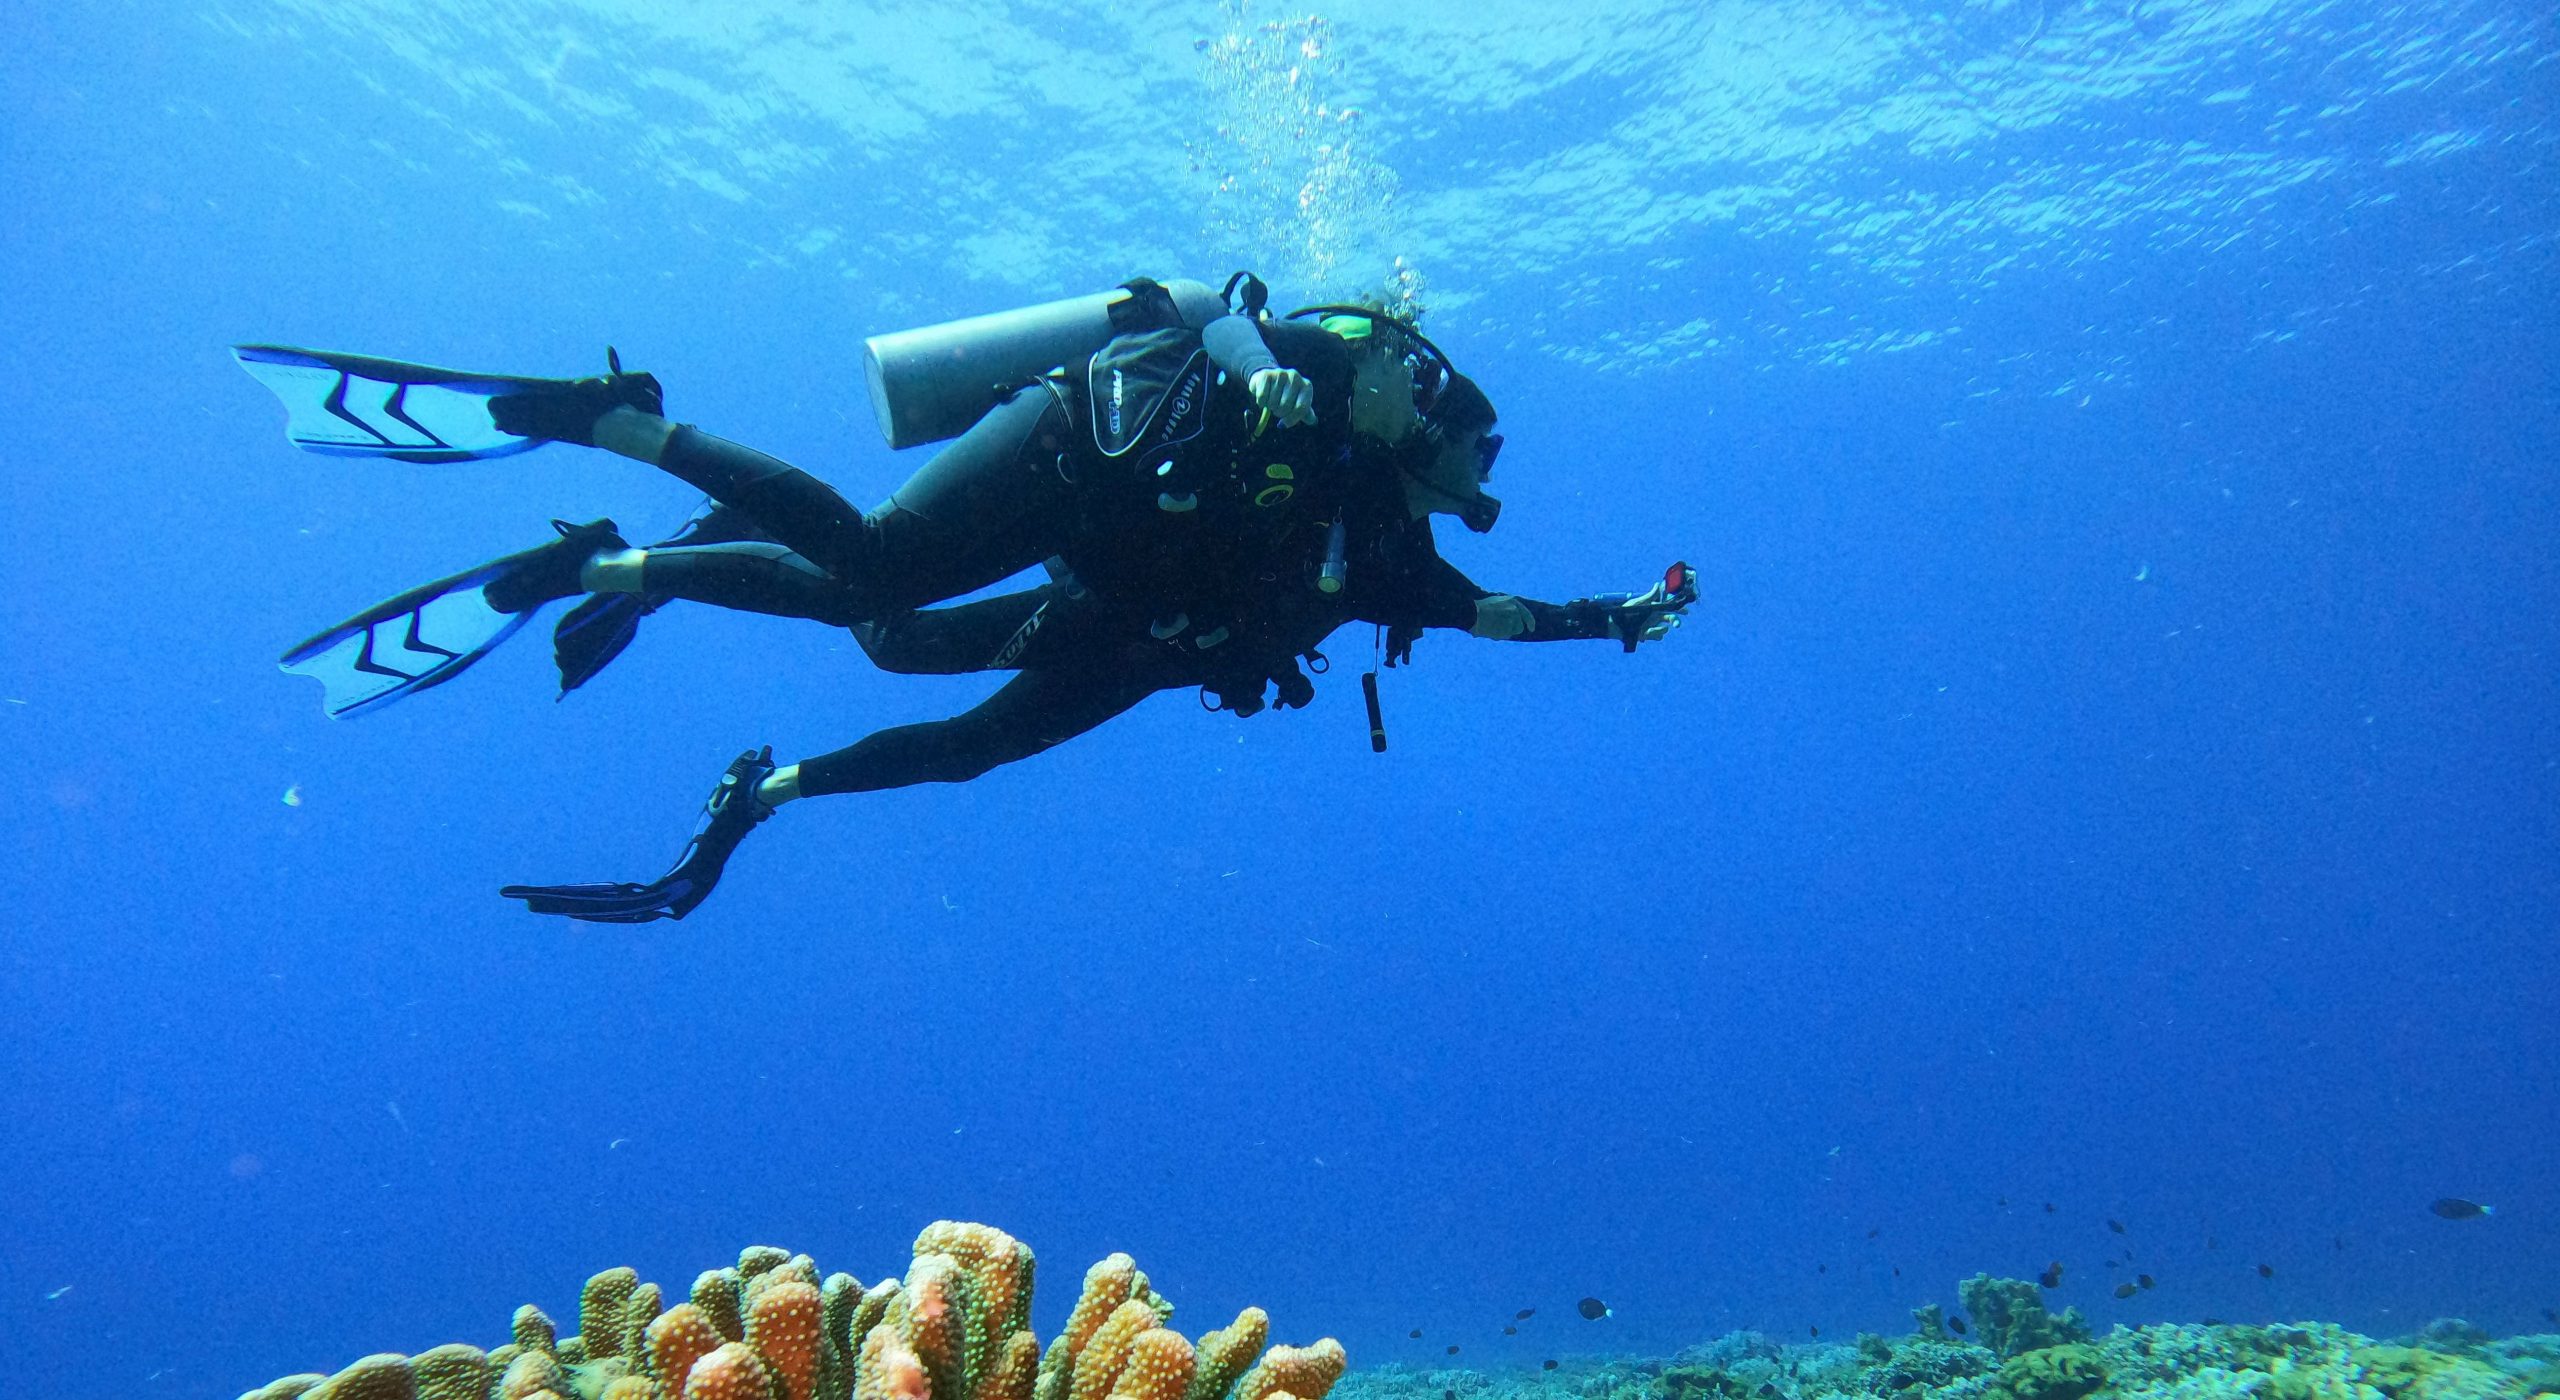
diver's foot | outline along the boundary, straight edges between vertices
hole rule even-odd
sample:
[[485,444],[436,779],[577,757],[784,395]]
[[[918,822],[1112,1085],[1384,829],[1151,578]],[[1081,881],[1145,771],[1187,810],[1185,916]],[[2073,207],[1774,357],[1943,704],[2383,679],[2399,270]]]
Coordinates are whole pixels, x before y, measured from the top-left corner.
[[663,919],[681,919],[706,899],[718,882],[728,858],[749,831],[769,817],[773,809],[758,797],[758,787],[776,771],[770,746],[742,753],[726,770],[705,803],[702,816],[678,863],[663,876],[649,884],[607,883],[554,886],[507,886],[501,895],[525,901],[530,912],[560,915],[586,922],[639,923]]
[[595,446],[597,425],[606,414],[626,407],[654,417],[663,417],[663,389],[651,373],[623,371],[616,350],[608,349],[609,371],[604,375],[574,380],[529,382],[526,388],[489,399],[487,407],[494,428],[519,437]]
[[598,553],[628,549],[612,519],[602,519],[581,525],[552,521],[559,538],[498,561],[504,570],[486,584],[482,594],[492,608],[505,613],[526,612],[550,602],[582,593],[581,573],[586,563]]

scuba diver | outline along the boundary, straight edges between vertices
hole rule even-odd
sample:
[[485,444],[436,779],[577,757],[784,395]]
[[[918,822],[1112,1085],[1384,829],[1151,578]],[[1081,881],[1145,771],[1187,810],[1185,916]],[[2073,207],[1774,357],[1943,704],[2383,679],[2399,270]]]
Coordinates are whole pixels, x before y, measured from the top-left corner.
[[[880,669],[908,674],[1011,670],[1015,677],[960,716],[882,730],[838,751],[788,764],[753,748],[728,765],[675,865],[655,881],[506,887],[532,911],[616,924],[684,917],[707,897],[745,834],[796,798],[967,780],[1091,730],[1161,690],[1198,688],[1209,707],[1244,714],[1308,704],[1321,641],[1347,621],[1377,624],[1393,667],[1428,627],[1508,640],[1616,639],[1626,651],[1667,633],[1697,596],[1688,566],[1675,563],[1649,591],[1550,604],[1481,589],[1436,553],[1428,517],[1453,514],[1479,533],[1492,528],[1500,506],[1484,489],[1502,445],[1491,400],[1411,324],[1371,308],[1329,305],[1271,317],[1256,282],[1240,273],[1223,295],[1195,283],[1130,282],[1117,292],[873,340],[867,372],[893,447],[965,431],[868,514],[800,468],[665,418],[661,385],[609,355],[607,374],[577,381],[504,378],[282,346],[237,346],[240,362],[287,403],[289,438],[313,451],[434,463],[502,456],[557,441],[600,448],[658,466],[706,493],[712,508],[668,541],[633,549],[610,521],[556,525],[557,539],[399,595],[293,648],[282,664],[323,681],[331,714],[352,714],[452,680],[549,603],[587,594],[554,631],[564,693],[585,683],[628,644],[643,616],[679,599],[847,627]],[[1047,583],[955,606],[934,607],[1040,564]],[[1373,672],[1363,677],[1375,749],[1385,746]]]

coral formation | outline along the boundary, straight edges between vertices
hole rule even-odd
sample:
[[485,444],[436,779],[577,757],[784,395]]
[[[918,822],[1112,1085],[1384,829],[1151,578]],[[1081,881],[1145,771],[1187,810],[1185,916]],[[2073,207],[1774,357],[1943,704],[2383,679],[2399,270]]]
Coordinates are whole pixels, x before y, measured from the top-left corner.
[[746,1342],[769,1363],[784,1387],[783,1400],[812,1400],[819,1366],[822,1306],[819,1288],[792,1276],[775,1285],[761,1289],[750,1306],[746,1326]]
[[2107,1385],[2108,1374],[2096,1350],[2086,1344],[2068,1343],[2020,1353],[2007,1359],[1993,1377],[1987,1393],[1994,1400],[2081,1400]]
[[[1891,1338],[1863,1334],[1852,1342],[1786,1346],[1758,1332],[1735,1332],[1662,1359],[1567,1357],[1557,1369],[1508,1374],[1385,1366],[1347,1378],[1333,1391],[1338,1400],[2560,1400],[2560,1335],[2495,1339],[2469,1324],[2439,1321],[2412,1337],[2382,1342],[2331,1324],[2272,1325],[2174,1324],[2115,1328],[2100,1338],[2077,1334],[2077,1318],[2046,1316],[2031,1285],[1977,1278],[1966,1291],[1966,1306],[1977,1312],[1974,1336],[1954,1336],[1938,1308],[1916,1310],[1914,1332]],[[1984,1340],[1995,1333],[2008,1355]]]
[[726,1342],[695,1362],[685,1377],[681,1393],[684,1400],[770,1400],[776,1385],[773,1373],[756,1351],[743,1342]]
[[1984,1343],[2003,1359],[2060,1345],[2089,1340],[2089,1332],[2077,1308],[2069,1309],[2058,1319],[2047,1312],[2035,1283],[1978,1274],[1958,1284],[1959,1301],[1972,1317]]
[[1196,1362],[1193,1380],[1184,1400],[1211,1400],[1228,1392],[1264,1349],[1268,1336],[1269,1318],[1259,1307],[1246,1307],[1229,1327],[1203,1334],[1195,1349]]
[[626,1309],[639,1284],[637,1272],[627,1267],[618,1267],[593,1275],[581,1290],[579,1311],[580,1333],[585,1354],[592,1359],[621,1354],[626,1342],[624,1323]]
[[299,1373],[246,1393],[241,1400],[961,1400],[1069,1400],[1325,1400],[1346,1366],[1341,1345],[1328,1337],[1308,1347],[1268,1346],[1269,1317],[1252,1307],[1196,1344],[1166,1325],[1174,1310],[1126,1254],[1114,1254],[1089,1270],[1066,1329],[1044,1350],[1029,1325],[1035,1262],[1031,1249],[991,1226],[945,1221],[919,1234],[905,1275],[866,1286],[848,1273],[820,1274],[812,1258],[763,1244],[743,1250],[735,1266],[702,1272],[682,1302],[664,1308],[665,1290],[623,1267],[591,1275],[578,1294],[578,1334],[562,1338],[548,1314],[528,1303],[513,1314],[510,1341],[488,1352],[456,1343],[410,1357],[389,1353],[367,1357],[333,1376]]

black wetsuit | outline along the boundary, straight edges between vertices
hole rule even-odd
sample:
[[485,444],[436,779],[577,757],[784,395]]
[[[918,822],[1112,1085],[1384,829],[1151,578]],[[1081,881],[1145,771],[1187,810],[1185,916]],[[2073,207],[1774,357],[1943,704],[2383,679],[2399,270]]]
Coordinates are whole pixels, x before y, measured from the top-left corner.
[[[1348,428],[1352,365],[1343,341],[1313,326],[1226,318],[1201,337],[1224,376],[1212,382],[1204,432],[1178,448],[1106,458],[1088,421],[1095,397],[1072,377],[1058,375],[1015,393],[865,516],[819,479],[752,449],[679,427],[660,464],[754,521],[770,539],[652,549],[643,568],[643,592],[847,626],[882,669],[916,674],[1011,669],[1020,673],[977,707],[949,719],[893,728],[799,765],[805,796],[967,780],[1088,731],[1161,690],[1203,687],[1226,707],[1252,713],[1272,680],[1303,685],[1295,662],[1346,621],[1384,624],[1407,646],[1424,627],[1470,628],[1484,591],[1437,554],[1427,520],[1412,519],[1394,461]],[[1318,423],[1289,429],[1264,422],[1243,387],[1253,371],[1276,364],[1301,371],[1315,386]],[[1529,602],[1533,626],[1519,641],[1609,636],[1602,609]],[[920,610],[1055,558],[1066,581],[947,608]],[[1334,521],[1344,526],[1343,587],[1329,594],[1316,587]]]

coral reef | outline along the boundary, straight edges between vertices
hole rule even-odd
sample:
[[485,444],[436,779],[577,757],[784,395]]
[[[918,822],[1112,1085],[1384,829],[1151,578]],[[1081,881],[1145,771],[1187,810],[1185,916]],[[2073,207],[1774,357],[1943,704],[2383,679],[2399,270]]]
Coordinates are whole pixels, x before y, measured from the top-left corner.
[[508,1342],[487,1352],[457,1343],[410,1356],[377,1353],[331,1375],[301,1372],[248,1392],[240,1400],[1227,1400],[1325,1400],[1347,1365],[1341,1345],[1328,1337],[1308,1347],[1268,1346],[1269,1319],[1256,1307],[1195,1343],[1166,1325],[1174,1310],[1126,1254],[1114,1254],[1089,1270],[1065,1331],[1044,1350],[1029,1325],[1035,1264],[1031,1249],[990,1226],[946,1221],[928,1226],[916,1239],[907,1273],[866,1287],[850,1274],[820,1275],[812,1258],[770,1246],[748,1247],[734,1266],[697,1275],[684,1301],[664,1307],[665,1290],[624,1267],[597,1273],[579,1290],[577,1334],[562,1338],[550,1316],[529,1303],[514,1313]]
[[1977,1274],[1957,1285],[1960,1302],[1972,1317],[1984,1343],[2003,1359],[2064,1344],[2089,1341],[2089,1331],[2077,1309],[2069,1309],[2058,1319],[2047,1312],[2035,1283]]
[[1961,1290],[1976,1325],[1970,1338],[1953,1335],[1937,1307],[1915,1311],[1915,1331],[1899,1338],[1862,1334],[1849,1344],[1784,1345],[1758,1332],[1735,1332],[1667,1358],[1567,1357],[1553,1370],[1508,1373],[1389,1365],[1348,1376],[1334,1391],[1334,1400],[2538,1400],[2560,1400],[2560,1335],[2496,1339],[2459,1320],[2436,1322],[2414,1336],[2383,1341],[2330,1324],[2121,1326],[2093,1339],[2070,1313],[2047,1315],[2032,1284],[1976,1277]]

